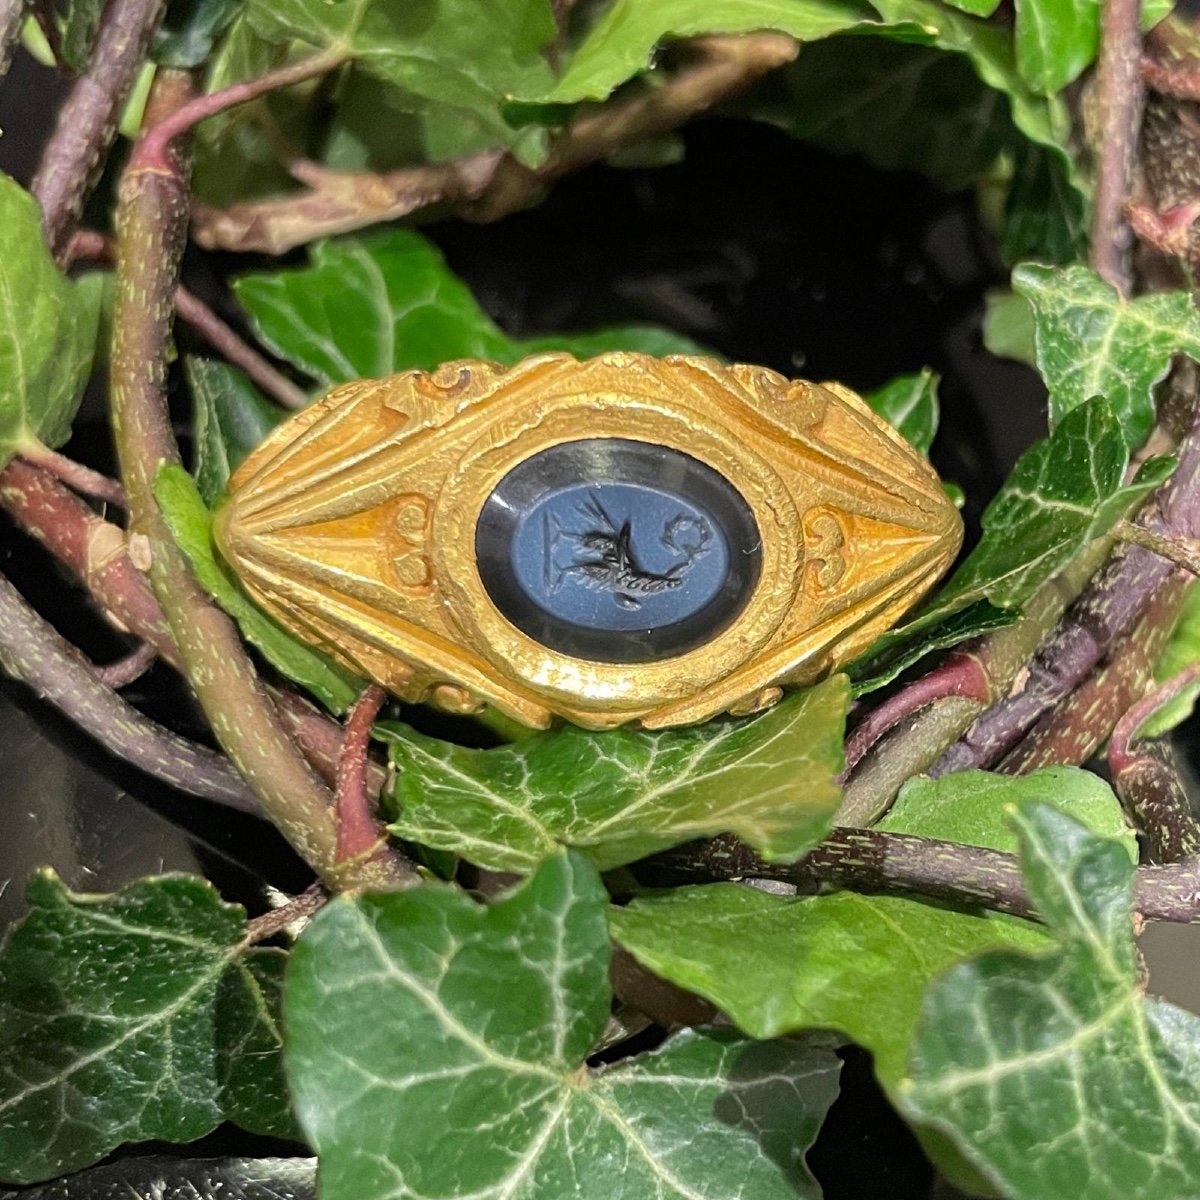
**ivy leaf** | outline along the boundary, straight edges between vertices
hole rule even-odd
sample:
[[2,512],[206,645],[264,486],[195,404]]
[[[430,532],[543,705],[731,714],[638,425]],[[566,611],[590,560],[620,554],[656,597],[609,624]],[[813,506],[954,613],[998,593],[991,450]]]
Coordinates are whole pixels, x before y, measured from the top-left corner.
[[888,422],[922,455],[927,456],[937,430],[939,415],[937,390],[940,377],[929,368],[924,368],[920,373],[897,377],[863,398],[874,412]]
[[1097,395],[1106,398],[1118,418],[1128,446],[1133,449],[1144,441],[1154,420],[1153,388],[1167,374],[1172,356],[1181,352],[1200,359],[1200,315],[1186,292],[1176,290],[1124,301],[1111,286],[1086,267],[1051,268],[1026,263],[1013,271],[1013,289],[1029,301],[1034,312],[1037,364],[1049,390],[1051,427],[1061,423],[1068,413]]
[[1136,836],[1110,786],[1092,772],[1073,767],[1053,765],[1019,777],[974,770],[952,773],[935,779],[919,776],[906,781],[891,809],[875,826],[880,830],[942,839],[1014,853],[1020,848],[1017,832],[1008,815],[1013,806],[1045,801],[1085,825],[1094,834],[1123,844],[1131,862],[1137,863],[1139,854]]
[[963,609],[951,612],[928,624],[918,621],[882,635],[867,652],[848,666],[854,696],[862,696],[885,686],[928,655],[1013,624],[1019,617],[1019,613],[1011,609],[1001,609],[986,600],[978,600]]
[[1088,542],[1106,533],[1130,509],[1164,481],[1174,467],[1172,459],[1149,460],[1132,484],[1122,484],[1129,459],[1128,444],[1119,418],[1105,401],[1097,398],[1068,411],[1049,436],[1026,451],[982,515],[983,536],[940,595],[933,609],[918,619],[923,622],[983,597],[1002,607],[1016,607],[1025,601],[1041,584],[1062,569]]
[[835,676],[816,687],[790,695],[765,714],[749,720],[717,720],[698,727],[657,731],[624,728],[597,734],[568,726],[494,749],[474,750],[425,736],[400,725],[381,725],[395,769],[389,797],[398,815],[390,829],[400,837],[460,855],[485,868],[526,872],[565,845],[583,850],[602,870],[624,864],[696,837],[731,831],[773,860],[793,860],[826,835],[841,794],[835,779],[842,766],[842,741],[848,689],[845,676]]
[[[700,35],[750,33],[770,30],[787,34],[803,42],[812,42],[845,31],[868,32],[885,28],[869,7],[851,0],[678,0],[615,0],[579,45],[559,81],[549,91],[519,93],[523,99],[544,103],[574,103],[584,100],[605,100],[619,85],[649,67],[656,45],[663,41]],[[918,26],[905,23],[894,33],[909,38],[922,38],[926,32]]]
[[[990,946],[1048,949],[1051,939],[1033,923],[985,912],[967,913],[898,896],[865,896],[853,893],[785,898],[742,885],[719,884],[675,889],[610,912],[610,925],[617,941],[654,973],[713,1002],[747,1033],[764,1038],[811,1028],[836,1028],[872,1052],[880,1081],[894,1094],[903,1075],[926,987],[946,969]],[[1071,768],[1051,768],[1020,778],[975,771],[909,781],[879,829],[1005,850],[1015,849],[1016,837],[1009,821],[1012,808],[1050,796],[1101,836],[1117,834],[1130,861],[1136,861],[1136,842],[1111,789],[1094,775]]]
[[0,1200],[133,1200],[151,1196],[156,1200],[317,1200],[315,1158],[239,1158],[186,1160],[174,1157],[147,1157],[122,1160],[92,1169],[48,1185],[18,1192],[0,1192]]
[[993,914],[965,914],[897,896],[867,896],[849,892],[813,897],[785,898],[746,885],[725,883],[674,889],[611,911],[610,922],[614,938],[651,972],[709,1000],[750,1036],[768,1038],[803,1029],[835,1029],[872,1052],[880,1081],[893,1088],[902,1075],[926,986],[935,975],[983,948],[1009,944],[1035,949],[1049,942],[1031,923]]
[[558,34],[549,0],[502,0],[482,5],[472,0],[434,0],[422,8],[419,19],[403,18],[387,0],[249,0],[247,15],[257,34],[270,42],[284,44],[294,40],[320,50],[344,50],[362,68],[410,96],[414,108],[445,106],[484,130],[493,143],[514,146],[540,141],[540,130],[515,131],[501,116],[501,105],[508,95],[543,92],[554,80],[546,52]]
[[267,400],[244,373],[230,364],[189,356],[185,361],[185,369],[194,410],[196,457],[195,480],[203,501],[210,507],[225,493],[229,477],[247,455],[288,415],[285,410]]
[[836,1092],[836,1059],[828,1048],[789,1041],[767,1045],[748,1043],[730,1030],[686,1031],[655,1052],[597,1073],[582,1066],[604,1027],[610,1004],[606,895],[593,869],[577,855],[558,854],[514,894],[485,909],[454,888],[433,884],[405,893],[336,899],[313,920],[296,947],[286,989],[287,1063],[301,1122],[320,1159],[322,1200],[354,1200],[374,1196],[520,1196],[528,1200],[608,1200],[613,1196],[706,1200],[742,1194],[765,1200],[820,1196],[801,1159]]
[[246,0],[171,0],[151,44],[151,56],[159,65],[181,69],[190,69],[201,65],[208,59],[216,42],[232,23],[244,6]]
[[1032,310],[1026,298],[1006,289],[993,289],[986,292],[983,331],[984,345],[990,353],[999,357],[1010,358],[1036,368],[1035,328]]
[[1027,259],[1056,264],[1077,262],[1086,239],[1088,204],[1083,190],[1072,181],[1063,155],[1035,142],[1014,139],[1011,147],[1012,175],[1008,185],[1000,234],[1000,252],[1006,262],[1012,264]]
[[941,1132],[1006,1195],[1016,1200],[1131,1200],[1186,1200],[1195,1195],[1200,1171],[1200,1018],[1144,995],[1135,945],[1131,898],[1134,867],[1124,847],[1099,838],[1048,806],[1034,805],[1017,812],[1026,886],[1059,944],[1048,954],[990,953],[957,966],[929,989],[914,1046],[909,1077],[898,1091],[906,1115]]
[[31,196],[7,176],[0,174],[0,467],[18,453],[62,445],[70,435],[71,424],[90,373],[98,323],[103,276],[94,273],[72,283],[56,267],[42,237],[39,208]]
[[849,35],[830,38],[805,47],[796,62],[773,72],[732,107],[738,113],[775,125],[793,136],[835,154],[857,153],[880,170],[918,172],[950,191],[973,186],[994,167],[1002,151],[1017,139],[1003,94],[985,85],[962,56],[929,47]]
[[237,970],[226,971],[220,982],[216,1010],[215,1038],[221,1050],[216,1069],[224,1116],[245,1129],[269,1136],[301,1141],[301,1135],[293,1114],[283,1063],[282,1004],[284,975],[289,957],[286,951],[269,947],[255,947],[241,953]]
[[[74,895],[48,869],[33,876],[28,890],[29,915],[13,929],[0,956],[0,1178],[17,1183],[34,1182],[87,1166],[124,1142],[157,1139],[188,1141],[206,1134],[224,1118],[220,1077],[264,1070],[232,1063],[247,1043],[221,1042],[217,1012],[222,999],[236,999],[242,1009],[266,1003],[241,957],[246,917],[241,907],[224,903],[206,881],[184,875],[142,880],[112,896]],[[230,1014],[224,1024],[225,1034],[240,1034],[240,1023]]]
[[333,712],[343,712],[354,701],[362,685],[318,651],[294,639],[252,603],[216,557],[211,534],[212,517],[190,475],[180,466],[163,466],[156,477],[154,489],[157,502],[174,540],[184,553],[200,585],[237,622],[244,637],[283,675],[306,688]]
[[104,6],[103,0],[56,0],[46,6],[49,10],[49,18],[57,34],[58,59],[71,72],[77,74],[85,70]]
[[[1042,94],[1055,94],[1072,82],[1096,59],[1100,35],[1100,4],[1095,0],[1018,0],[1016,7],[1015,46],[1021,73],[1033,89]],[[1173,0],[1151,0],[1142,13],[1143,28],[1151,28],[1171,11]]]
[[527,339],[511,339],[484,313],[466,285],[453,274],[434,245],[413,230],[398,228],[366,238],[346,238],[314,244],[309,267],[245,276],[235,282],[234,290],[248,313],[259,339],[325,386],[360,378],[379,378],[412,368],[430,369],[461,357],[512,363],[539,350],[560,349],[585,357],[610,349],[642,350],[654,354],[696,352],[697,344],[655,327],[634,327],[577,335],[548,335]]

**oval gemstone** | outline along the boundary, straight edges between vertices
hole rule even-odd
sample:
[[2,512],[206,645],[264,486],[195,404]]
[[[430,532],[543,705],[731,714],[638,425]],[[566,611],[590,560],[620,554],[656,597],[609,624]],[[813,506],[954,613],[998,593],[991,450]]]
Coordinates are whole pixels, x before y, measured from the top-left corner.
[[709,641],[729,625],[749,600],[761,572],[761,540],[752,512],[740,493],[716,470],[679,450],[628,439],[596,438],[560,444],[537,453],[511,470],[486,500],[476,527],[476,559],[481,578],[496,607],[520,630],[548,648],[593,661],[617,663],[648,662],[680,655]]

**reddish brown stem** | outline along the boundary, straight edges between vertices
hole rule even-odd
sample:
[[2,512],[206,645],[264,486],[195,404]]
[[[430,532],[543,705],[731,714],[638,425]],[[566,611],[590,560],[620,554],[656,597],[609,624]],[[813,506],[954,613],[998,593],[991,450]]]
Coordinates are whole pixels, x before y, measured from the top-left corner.
[[856,727],[846,742],[844,774],[849,774],[876,741],[904,719],[935,701],[949,697],[963,697],[985,702],[990,698],[990,682],[986,671],[973,655],[955,652],[935,669],[898,692],[872,710]]
[[1097,104],[1100,134],[1091,238],[1091,261],[1093,268],[1125,297],[1130,293],[1128,258],[1133,236],[1124,218],[1124,206],[1130,195],[1143,96],[1141,72],[1140,0],[1104,0],[1101,19],[1101,42],[1097,73]]
[[1180,672],[1129,707],[1113,728],[1108,753],[1110,769],[1117,775],[1129,767],[1134,757],[1131,747],[1141,727],[1160,709],[1200,679],[1200,665],[1195,665]]
[[297,84],[327,73],[347,62],[347,54],[332,52],[284,66],[252,79],[188,101],[151,127],[140,139],[131,158],[128,171],[157,170],[174,174],[178,171],[171,149],[173,141],[204,120],[275,90]]
[[377,818],[368,788],[367,764],[372,727],[386,699],[386,693],[379,685],[371,683],[365,688],[353,706],[346,720],[338,766],[336,790],[336,807],[338,832],[337,857],[339,862],[368,857],[378,852],[386,844],[387,832]]
[[37,447],[23,450],[21,457],[47,471],[79,493],[123,509],[125,502],[124,490],[119,482],[46,447]]
[[139,679],[157,660],[157,653],[154,647],[144,641],[133,651],[112,663],[101,666],[93,666],[94,673],[105,685],[115,690],[125,687]]
[[1184,101],[1200,101],[1200,66],[1194,63],[1186,65],[1180,64],[1166,64],[1147,57],[1142,59],[1140,65],[1141,76],[1146,85],[1160,94]]

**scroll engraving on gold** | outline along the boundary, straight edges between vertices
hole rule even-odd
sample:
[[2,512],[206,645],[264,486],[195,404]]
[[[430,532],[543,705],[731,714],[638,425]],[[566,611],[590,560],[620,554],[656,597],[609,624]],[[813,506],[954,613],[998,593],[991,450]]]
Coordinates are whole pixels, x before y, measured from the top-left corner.
[[961,543],[961,523],[931,467],[857,396],[841,385],[790,381],[767,369],[694,357],[610,353],[583,363],[561,353],[534,356],[511,368],[471,360],[340,387],[277,429],[237,471],[216,522],[217,545],[254,599],[293,633],[404,698],[466,713],[488,704],[529,726],[544,727],[555,714],[592,729],[633,721],[659,728],[703,721],[721,712],[752,713],[854,657],[909,609],[949,566]]

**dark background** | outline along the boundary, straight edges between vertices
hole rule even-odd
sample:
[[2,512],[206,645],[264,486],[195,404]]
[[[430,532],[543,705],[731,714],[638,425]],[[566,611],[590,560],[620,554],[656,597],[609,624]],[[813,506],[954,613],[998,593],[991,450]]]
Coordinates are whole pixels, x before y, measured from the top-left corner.
[[[984,293],[1007,278],[968,195],[945,195],[915,176],[878,173],[856,159],[831,157],[765,126],[713,117],[686,129],[684,161],[654,170],[593,167],[559,183],[542,206],[487,227],[447,221],[426,229],[504,329],[518,335],[645,320],[671,326],[725,355],[817,380],[837,379],[863,391],[928,365],[941,373],[942,427],[932,456],[942,474],[966,488],[968,537],[973,537],[982,505],[997,489],[1015,457],[1044,430],[1044,393],[1032,370],[988,356],[979,338]],[[0,683],[0,768],[5,784],[0,860],[0,927],[20,914],[22,882],[34,866],[50,862],[74,888],[101,892],[161,870],[203,871],[230,897],[260,911],[265,885],[296,891],[308,878],[280,838],[261,824],[176,795],[112,761],[22,687]],[[811,1157],[830,1200],[905,1199],[931,1196],[931,1173],[918,1149],[877,1092],[866,1055],[849,1050],[841,1095]],[[45,614],[100,662],[120,654],[123,644],[92,615],[43,554],[9,528],[0,544],[3,569]],[[0,94],[0,168],[27,183],[61,93],[62,81],[21,54]],[[1192,930],[1154,926],[1148,939],[1155,990],[1200,1008],[1200,985],[1181,958],[1197,946]],[[158,668],[125,692],[129,698],[182,732],[202,737],[203,725],[172,673]],[[188,283],[236,323],[237,316],[219,282],[223,275],[257,265],[254,259],[189,254]],[[97,464],[112,459],[99,390],[85,404],[76,432],[81,456]],[[194,1147],[194,1153],[263,1153],[262,1140],[224,1130]],[[178,396],[180,430],[186,434],[186,397]],[[102,191],[92,210],[102,215],[106,200]]]

